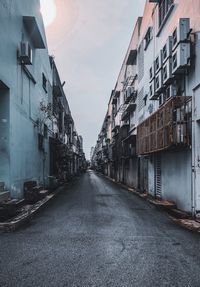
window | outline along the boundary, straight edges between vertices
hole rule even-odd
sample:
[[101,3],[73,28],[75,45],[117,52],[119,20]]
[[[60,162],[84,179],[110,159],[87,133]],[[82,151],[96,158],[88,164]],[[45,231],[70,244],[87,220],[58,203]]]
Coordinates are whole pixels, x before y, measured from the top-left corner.
[[159,89],[160,85],[160,80],[158,75],[155,80],[155,86],[156,90]]
[[172,35],[173,41],[173,47],[175,47],[175,45],[176,45],[178,41],[177,32],[177,28],[176,28],[173,33]]
[[153,77],[153,68],[151,67],[149,71],[150,81]]
[[163,68],[163,81],[167,80],[168,76],[167,66],[166,64]]
[[176,51],[173,55],[172,60],[172,68],[173,70],[176,69],[176,68],[178,64],[177,57],[177,53]]
[[163,60],[164,62],[166,60],[168,56],[167,49],[167,44],[165,44],[162,50],[162,54]]
[[144,106],[146,106],[147,102],[147,98],[148,96],[147,93],[143,99],[144,103]]
[[47,80],[43,72],[42,74],[42,84],[43,88],[47,94]]
[[145,45],[144,50],[146,50],[147,49],[152,38],[152,27],[149,27],[146,34],[144,38],[145,42]]
[[159,56],[158,56],[155,61],[155,71],[158,72],[160,68],[160,63]]
[[173,4],[173,0],[161,0],[159,4],[159,26],[161,26],[166,18],[167,15],[171,8]]
[[150,98],[153,94],[153,88],[151,84],[150,87]]

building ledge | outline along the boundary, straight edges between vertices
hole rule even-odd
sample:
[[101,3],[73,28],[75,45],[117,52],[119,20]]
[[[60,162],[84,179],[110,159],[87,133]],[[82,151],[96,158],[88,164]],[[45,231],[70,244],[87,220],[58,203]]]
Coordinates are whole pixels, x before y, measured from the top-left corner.
[[32,41],[35,48],[36,49],[45,49],[46,47],[41,33],[35,17],[31,16],[23,16],[23,22],[26,29]]

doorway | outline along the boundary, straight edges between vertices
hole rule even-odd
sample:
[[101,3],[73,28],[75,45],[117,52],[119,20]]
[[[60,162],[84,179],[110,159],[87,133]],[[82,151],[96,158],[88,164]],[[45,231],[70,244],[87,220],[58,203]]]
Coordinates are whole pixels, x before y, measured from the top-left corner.
[[0,182],[4,183],[6,188],[9,188],[10,180],[10,149],[9,145],[10,141],[10,100],[9,89],[1,80],[0,82]]

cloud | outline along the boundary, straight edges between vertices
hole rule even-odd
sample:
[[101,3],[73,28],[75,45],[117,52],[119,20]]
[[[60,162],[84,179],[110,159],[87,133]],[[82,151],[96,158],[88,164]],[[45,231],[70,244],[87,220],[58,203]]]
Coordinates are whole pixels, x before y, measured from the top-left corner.
[[[89,154],[90,146],[94,145],[101,127],[106,110],[109,97],[116,80],[132,34],[133,28],[138,16],[142,14],[144,4],[144,0],[122,0],[55,0],[57,7],[57,18],[53,25],[47,27],[47,37],[49,45],[50,54],[54,54],[56,58],[56,62],[60,73],[61,79],[66,81],[66,93],[76,124],[78,132],[83,135],[85,144],[84,144],[88,156]],[[136,6],[134,2],[138,2]]]

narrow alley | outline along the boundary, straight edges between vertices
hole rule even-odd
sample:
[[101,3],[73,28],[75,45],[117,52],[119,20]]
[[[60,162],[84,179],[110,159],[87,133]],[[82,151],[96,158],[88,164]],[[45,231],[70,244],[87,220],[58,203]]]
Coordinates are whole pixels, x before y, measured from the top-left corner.
[[50,205],[31,221],[31,224],[13,233],[1,233],[0,240],[0,268],[1,272],[0,283],[1,287],[57,286],[82,287],[118,286],[123,287],[140,286],[187,286],[198,287],[200,280],[200,246],[199,235],[185,230],[173,223],[166,214],[158,210],[153,206],[130,193],[104,177],[90,170],[67,186]]

